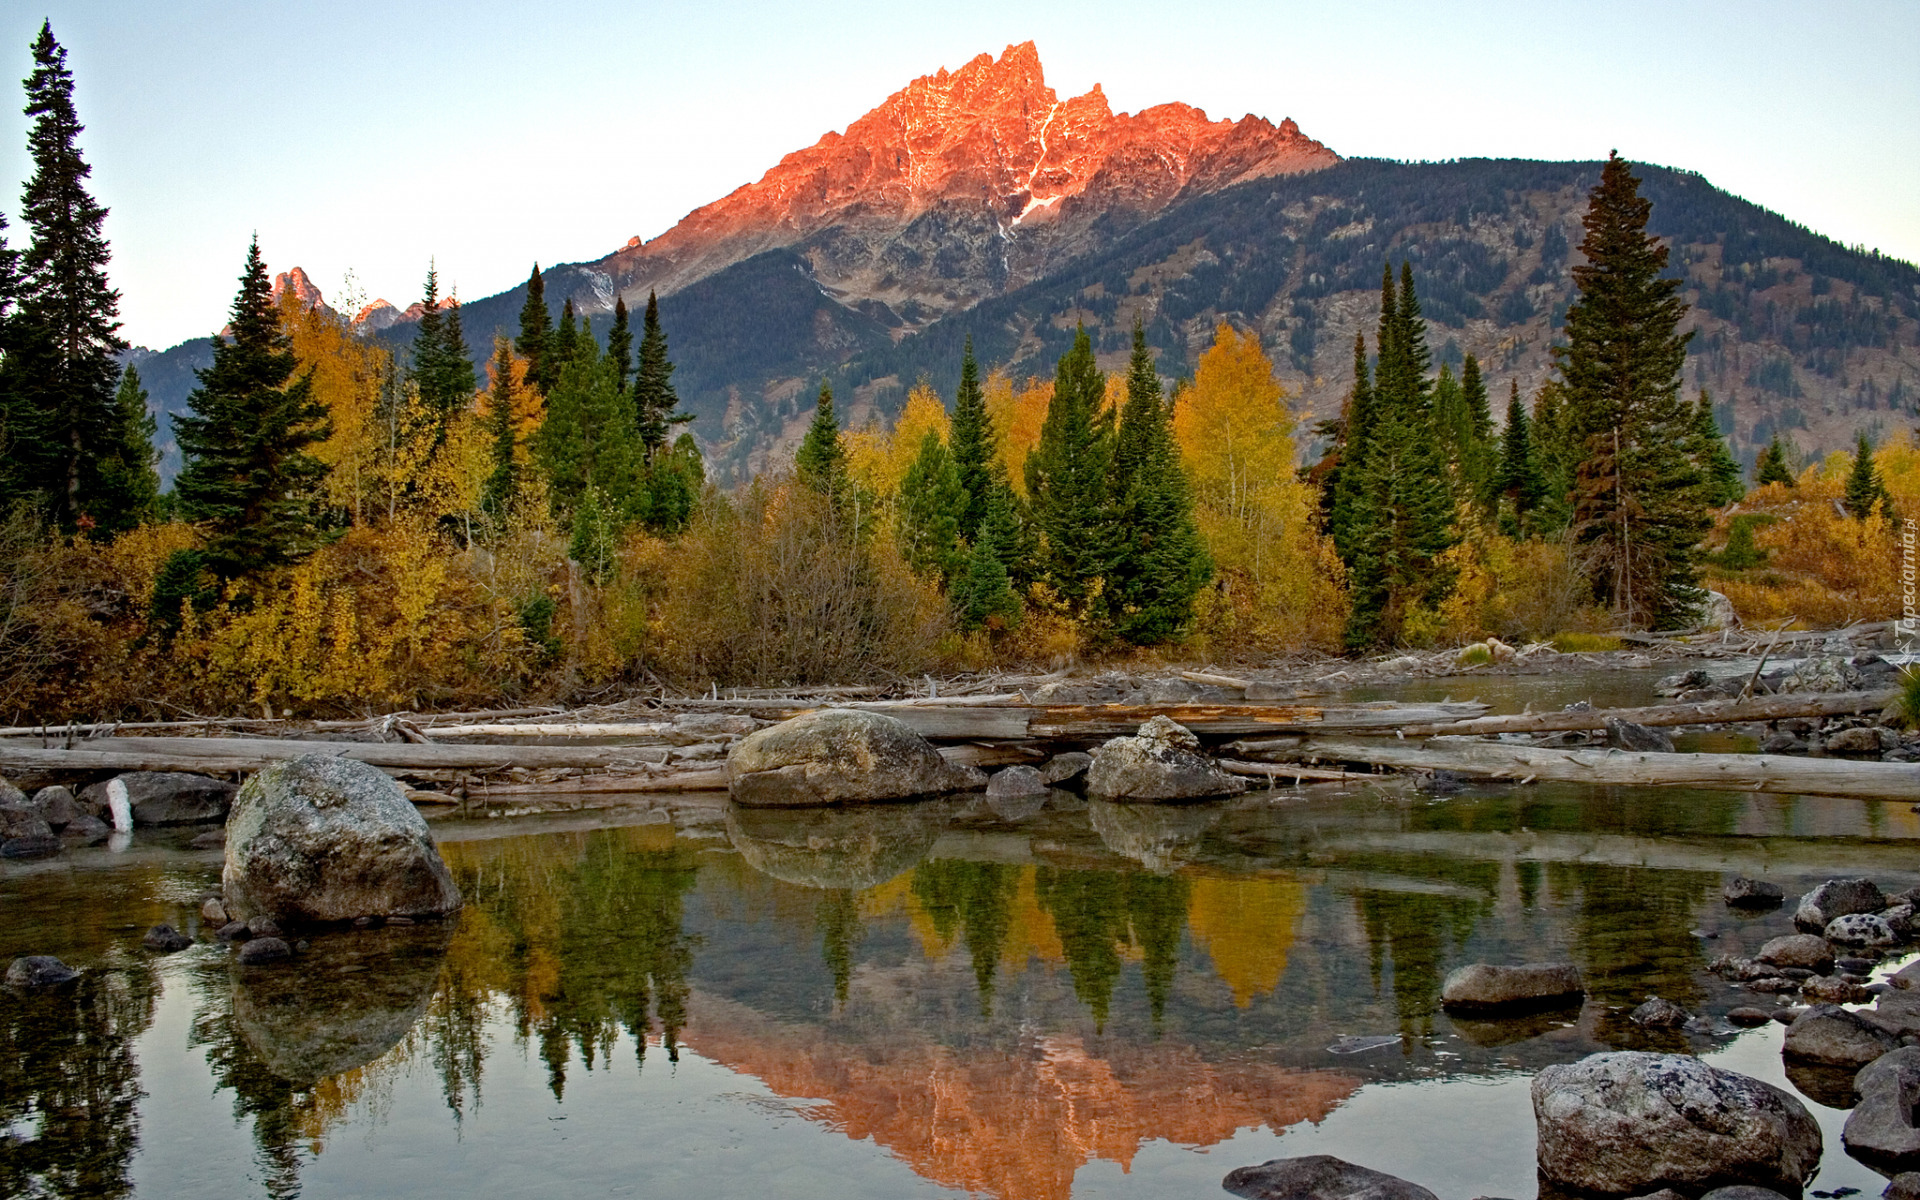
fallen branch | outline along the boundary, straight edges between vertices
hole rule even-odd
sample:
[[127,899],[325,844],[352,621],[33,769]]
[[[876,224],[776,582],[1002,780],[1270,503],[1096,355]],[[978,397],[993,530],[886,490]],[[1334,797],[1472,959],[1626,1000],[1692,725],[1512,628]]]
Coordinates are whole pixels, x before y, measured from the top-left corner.
[[1296,781],[1362,781],[1376,779],[1371,774],[1290,764],[1260,763],[1223,759],[1215,761],[1221,769],[1231,774],[1272,779],[1292,779]]

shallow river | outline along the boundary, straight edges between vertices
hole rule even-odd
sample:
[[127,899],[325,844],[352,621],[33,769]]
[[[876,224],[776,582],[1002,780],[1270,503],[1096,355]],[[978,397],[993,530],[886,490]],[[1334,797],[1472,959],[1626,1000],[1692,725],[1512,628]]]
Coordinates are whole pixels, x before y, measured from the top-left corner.
[[[0,1000],[0,1195],[192,1197],[937,1196],[969,1192],[1006,1199],[1216,1195],[1227,1170],[1280,1155],[1328,1152],[1418,1181],[1448,1200],[1536,1193],[1528,1081],[1538,1067],[1611,1047],[1686,1050],[1784,1086],[1778,1025],[1736,1032],[1721,1014],[1757,998],[1706,973],[1708,959],[1791,930],[1785,912],[1738,916],[1719,900],[1726,874],[1756,874],[1796,891],[1836,874],[1869,874],[1890,891],[1920,884],[1920,818],[1906,804],[1560,785],[1481,789],[1437,800],[1395,785],[1283,789],[1196,807],[1125,808],[1058,793],[1043,805],[936,804],[833,814],[727,814],[723,797],[695,798],[674,812],[441,824],[438,834],[469,906],[448,926],[325,936],[296,964],[240,970],[212,943],[158,958],[137,944],[149,924],[197,925],[197,898],[218,880],[219,858],[162,835],[0,871],[0,956],[51,952],[90,972],[72,996]],[[1573,958],[1592,990],[1583,1007],[1502,1022],[1453,1021],[1438,1009],[1439,980],[1459,963]],[[1840,1152],[1842,1112],[1807,1101],[1825,1127],[1828,1153],[1815,1188],[1877,1194],[1884,1181]],[[1629,1008],[1656,992],[1707,1018],[1698,1032],[1645,1033],[1624,1019]]]

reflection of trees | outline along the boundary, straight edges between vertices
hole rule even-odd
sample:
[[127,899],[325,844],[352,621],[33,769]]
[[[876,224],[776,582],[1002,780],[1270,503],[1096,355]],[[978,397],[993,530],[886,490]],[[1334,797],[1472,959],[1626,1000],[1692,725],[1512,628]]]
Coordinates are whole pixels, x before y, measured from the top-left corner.
[[1717,874],[1584,863],[1554,863],[1548,867],[1550,885],[1563,897],[1578,892],[1578,905],[1573,922],[1573,943],[1594,999],[1630,1008],[1654,993],[1691,1008],[1704,1001],[1696,973],[1705,965],[1703,947],[1691,933],[1699,904],[1719,892],[1721,881]]
[[312,1102],[306,1090],[272,1072],[245,1039],[233,1014],[230,968],[223,961],[198,964],[192,979],[200,1000],[189,1037],[189,1046],[205,1047],[207,1063],[216,1085],[233,1091],[235,1119],[252,1119],[257,1158],[267,1194],[275,1200],[298,1196],[300,1189],[301,1147],[301,1109]]
[[857,892],[844,888],[832,888],[821,891],[815,910],[815,925],[821,937],[823,958],[832,974],[836,1005],[844,1007],[847,1001],[854,954],[863,938],[863,924]]
[[12,1137],[0,1133],[0,1196],[113,1197],[131,1195],[130,1163],[138,1141],[137,1103],[143,1094],[132,1043],[152,1020],[157,985],[150,966],[142,961],[117,970],[90,973],[65,992],[29,996],[0,991],[0,1128],[12,1127]]
[[923,863],[914,870],[911,887],[942,941],[950,941],[957,928],[962,933],[974,971],[982,1017],[991,1017],[996,969],[1011,923],[1011,906],[1019,885],[1017,868],[1004,864],[947,859]]
[[1391,890],[1361,890],[1356,895],[1356,906],[1368,940],[1370,973],[1375,993],[1381,988],[1383,973],[1390,967],[1394,1003],[1403,1033],[1421,1037],[1429,1031],[1432,1013],[1438,1008],[1440,983],[1446,969],[1490,909],[1499,881],[1499,864],[1433,860],[1414,863],[1370,857],[1363,862],[1367,868],[1420,877],[1434,877],[1480,894],[1461,894]]
[[1124,951],[1137,946],[1142,953],[1144,981],[1153,1022],[1158,1027],[1171,989],[1186,914],[1189,884],[1183,877],[1133,872],[1058,869],[1042,866],[1036,872],[1036,893],[1041,907],[1052,917],[1068,962],[1077,997],[1088,1006],[1098,1028],[1103,1030]]

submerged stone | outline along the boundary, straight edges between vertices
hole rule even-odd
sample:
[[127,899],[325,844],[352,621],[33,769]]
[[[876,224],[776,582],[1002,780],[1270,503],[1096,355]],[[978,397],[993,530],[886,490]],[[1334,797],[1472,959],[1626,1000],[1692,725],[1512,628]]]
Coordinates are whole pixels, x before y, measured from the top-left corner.
[[1405,1180],[1328,1155],[1313,1155],[1271,1160],[1263,1164],[1235,1169],[1226,1176],[1221,1184],[1228,1193],[1249,1200],[1438,1200],[1433,1192]]
[[1510,965],[1475,963],[1455,969],[1444,980],[1441,993],[1443,1005],[1449,1009],[1486,1010],[1535,1006],[1572,1001],[1586,991],[1581,973],[1573,963],[1541,963]]

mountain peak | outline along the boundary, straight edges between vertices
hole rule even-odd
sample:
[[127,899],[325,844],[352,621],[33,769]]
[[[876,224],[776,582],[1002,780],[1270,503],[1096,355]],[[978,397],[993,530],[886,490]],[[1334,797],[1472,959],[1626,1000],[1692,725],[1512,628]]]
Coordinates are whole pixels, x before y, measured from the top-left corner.
[[295,266],[289,271],[276,274],[270,288],[271,299],[277,305],[285,294],[291,292],[297,297],[303,308],[308,310],[328,308],[320,290],[301,267]]

